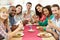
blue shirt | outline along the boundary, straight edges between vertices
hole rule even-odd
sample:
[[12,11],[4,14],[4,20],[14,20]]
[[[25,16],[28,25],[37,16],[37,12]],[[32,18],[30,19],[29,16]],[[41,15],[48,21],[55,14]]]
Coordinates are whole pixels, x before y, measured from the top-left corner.
[[15,24],[15,20],[14,17],[9,16],[9,20],[10,26],[14,25]]
[[[59,29],[60,27],[60,17],[57,22],[57,20],[54,16],[52,19],[52,21]],[[60,32],[55,29],[57,33],[59,36],[59,40],[60,40]]]

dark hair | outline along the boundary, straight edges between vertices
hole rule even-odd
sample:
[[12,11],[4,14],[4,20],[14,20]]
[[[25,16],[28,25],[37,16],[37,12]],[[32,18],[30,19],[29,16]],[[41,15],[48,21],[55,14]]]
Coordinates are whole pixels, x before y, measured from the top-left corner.
[[17,8],[14,6],[10,6],[9,9],[10,11],[10,8]]
[[52,15],[51,6],[49,5],[46,6],[42,8],[44,9],[45,8],[49,11],[49,15],[47,17],[51,16]]
[[20,6],[21,8],[21,12],[20,12],[22,15],[22,5],[18,4],[17,6],[16,4],[16,8]]
[[42,15],[42,12],[38,12],[36,8],[39,6],[42,7],[42,5],[41,4],[37,4],[35,7],[35,9],[36,15],[40,17],[41,19]]
[[14,6],[10,6],[8,10],[9,14],[12,9],[10,8],[17,8]]
[[10,6],[9,8],[16,7],[14,6]]
[[31,4],[32,6],[32,3],[31,2],[27,2],[27,4]]
[[58,7],[59,10],[59,5],[57,4],[53,4],[52,7]]

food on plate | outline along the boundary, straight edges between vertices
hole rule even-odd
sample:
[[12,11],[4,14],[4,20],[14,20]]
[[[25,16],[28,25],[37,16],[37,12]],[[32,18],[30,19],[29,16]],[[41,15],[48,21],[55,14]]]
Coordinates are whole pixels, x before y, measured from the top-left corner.
[[53,36],[49,33],[41,32],[43,33],[39,33],[38,36],[43,38],[47,38]]

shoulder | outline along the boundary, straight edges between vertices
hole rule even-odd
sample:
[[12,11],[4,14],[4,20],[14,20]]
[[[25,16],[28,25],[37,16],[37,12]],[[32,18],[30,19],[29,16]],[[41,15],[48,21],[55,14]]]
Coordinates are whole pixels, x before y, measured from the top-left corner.
[[54,16],[53,13],[50,17],[51,20]]
[[46,16],[44,15],[41,16],[43,17],[41,18],[46,19]]
[[55,17],[54,17],[50,20],[53,21],[55,20]]

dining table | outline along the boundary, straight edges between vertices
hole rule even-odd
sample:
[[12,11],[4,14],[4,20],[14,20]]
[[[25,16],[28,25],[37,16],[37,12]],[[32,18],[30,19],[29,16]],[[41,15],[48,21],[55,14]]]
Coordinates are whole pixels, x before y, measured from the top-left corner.
[[[35,30],[34,32],[28,32],[29,28],[29,26],[24,26],[24,32],[23,30],[24,36],[20,37],[13,37],[9,40],[56,40],[52,35],[52,34],[49,33],[49,35],[51,35],[51,37],[44,38],[42,37],[38,37],[37,35],[39,32],[39,30],[35,28],[38,27],[36,25],[32,25],[34,31]],[[21,31],[16,32],[19,33]],[[47,31],[46,34],[48,34]],[[40,31],[40,33],[41,33],[41,32]],[[44,33],[44,32],[43,31],[43,33]],[[15,35],[14,34],[14,36],[15,36]]]

